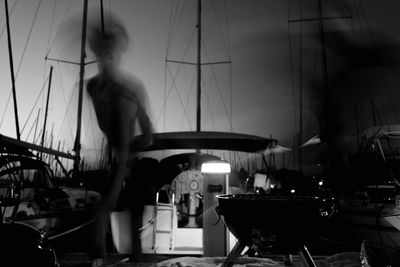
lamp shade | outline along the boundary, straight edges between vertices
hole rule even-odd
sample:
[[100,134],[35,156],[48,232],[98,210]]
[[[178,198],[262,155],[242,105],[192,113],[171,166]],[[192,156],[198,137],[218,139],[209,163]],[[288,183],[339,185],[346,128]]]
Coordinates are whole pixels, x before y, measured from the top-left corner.
[[231,172],[231,168],[229,163],[225,161],[210,161],[202,163],[201,170],[202,173],[218,174],[227,174]]

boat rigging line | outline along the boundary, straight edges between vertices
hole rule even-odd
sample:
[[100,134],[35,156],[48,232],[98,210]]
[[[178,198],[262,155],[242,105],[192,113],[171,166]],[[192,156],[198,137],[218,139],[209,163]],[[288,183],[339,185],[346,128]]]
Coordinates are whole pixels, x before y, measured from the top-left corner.
[[7,31],[9,56],[10,68],[11,80],[13,97],[14,107],[15,122],[16,128],[16,135],[18,140],[20,140],[20,131],[19,126],[18,111],[16,93],[15,82],[15,78],[13,60],[10,29],[9,20],[8,4],[8,0],[4,0],[5,4],[6,21]]
[[[211,66],[211,77],[215,82],[216,88],[223,105],[223,109],[229,120],[229,128],[233,131],[232,114],[232,90],[230,57],[231,53],[227,42],[227,38],[229,41],[229,34],[225,35],[221,34],[225,48],[228,48],[229,59],[214,62],[210,61],[207,48],[202,39],[202,1],[200,0],[197,3],[197,21],[194,29],[190,36],[189,41],[186,45],[182,58],[179,60],[168,58],[178,30],[178,23],[182,20],[184,8],[187,8],[186,1],[175,1],[171,7],[168,39],[166,52],[165,65],[165,77],[164,102],[156,122],[158,123],[164,114],[164,132],[166,128],[167,101],[174,89],[178,100],[182,106],[183,110],[183,120],[186,120],[190,129],[192,128],[188,112],[189,100],[191,96],[192,86],[188,92],[188,97],[185,103],[182,98],[182,93],[178,90],[178,86],[176,82],[183,65],[195,66],[195,75],[197,91],[196,100],[196,131],[201,131],[201,116],[202,80],[203,76],[202,71],[202,66]],[[229,92],[230,106],[228,107],[224,101],[220,85],[217,80],[215,70],[212,65],[229,64]],[[189,49],[196,36],[196,60],[186,60]],[[216,16],[216,20],[220,30],[222,31],[221,21],[214,1],[211,1],[214,12]],[[202,49],[204,49],[207,62],[202,62]],[[172,70],[170,64],[178,64],[174,73]],[[227,20],[228,14],[225,1],[224,12]],[[171,77],[171,83],[168,87],[167,80],[169,74]],[[205,94],[209,104],[209,96],[206,91]],[[211,108],[206,112],[212,112]],[[214,122],[214,129],[216,127]]]
[[[47,47],[46,59],[50,53],[56,39],[60,31],[66,20],[67,16],[68,15],[72,5],[73,1],[70,1],[69,5],[66,9],[65,13],[58,29],[54,36],[55,36],[51,42]],[[52,25],[49,32],[49,39],[48,43],[50,43],[50,38],[52,30]],[[53,17],[55,16],[55,12],[56,8],[54,8],[53,12]]]
[[[8,8],[7,0],[5,0],[5,4],[7,23],[6,22],[7,29],[9,49],[10,62],[12,79],[12,83],[13,89],[11,93],[10,91],[10,96],[13,92],[14,99],[16,98],[15,87],[15,81],[17,78],[27,49],[31,36],[34,25],[37,19],[38,12],[41,5],[41,0],[39,0],[39,1],[35,10],[33,19],[23,50],[22,55],[18,64],[17,70],[14,78],[13,62],[12,64],[13,59],[12,58],[11,39],[9,25],[9,15]],[[14,106],[15,106],[14,110],[16,118],[17,132],[17,138],[20,139],[20,136],[22,132],[19,130],[18,113],[16,105],[16,101],[15,99],[14,102]],[[6,110],[8,106],[10,98],[11,97],[9,96],[5,109]],[[5,112],[4,112],[0,125],[0,128],[3,122]],[[13,11],[17,1],[15,1],[12,10]],[[0,36],[0,38],[3,33],[3,30]]]
[[[29,121],[32,114],[44,90],[45,86],[49,80],[50,76],[48,76],[44,84],[43,84],[42,88],[37,97],[35,102],[34,103],[30,112],[27,119],[26,119],[25,123],[22,128],[21,133],[21,135],[24,131],[28,121]],[[27,135],[26,140],[29,138],[29,133],[28,136]]]

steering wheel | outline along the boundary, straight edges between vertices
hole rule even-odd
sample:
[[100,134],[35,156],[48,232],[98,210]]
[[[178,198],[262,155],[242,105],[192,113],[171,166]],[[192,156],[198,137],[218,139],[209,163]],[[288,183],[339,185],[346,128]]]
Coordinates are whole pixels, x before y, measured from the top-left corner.
[[[171,191],[175,194],[176,198],[175,202],[178,203],[180,202],[183,196],[188,194],[191,199],[191,201],[195,200],[195,208],[199,207],[201,198],[203,191],[203,176],[199,170],[194,169],[190,169],[182,172],[174,178],[171,184]],[[195,214],[190,214],[190,212],[184,212],[178,209],[179,212],[187,216],[196,216],[201,213]]]

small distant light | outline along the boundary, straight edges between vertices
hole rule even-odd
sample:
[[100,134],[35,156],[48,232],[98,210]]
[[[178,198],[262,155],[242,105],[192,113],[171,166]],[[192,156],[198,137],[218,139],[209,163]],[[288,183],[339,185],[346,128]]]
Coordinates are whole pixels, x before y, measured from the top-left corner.
[[273,184],[272,183],[270,187],[272,188],[271,189],[275,188],[275,185]]
[[318,185],[319,183],[319,186],[322,186],[324,184],[323,181],[319,181]]
[[210,161],[208,162],[204,162],[201,167],[201,172],[204,173],[214,173],[227,174],[231,172],[230,164],[228,162],[222,161]]
[[291,193],[295,193],[295,189],[291,189],[290,193],[291,191]]

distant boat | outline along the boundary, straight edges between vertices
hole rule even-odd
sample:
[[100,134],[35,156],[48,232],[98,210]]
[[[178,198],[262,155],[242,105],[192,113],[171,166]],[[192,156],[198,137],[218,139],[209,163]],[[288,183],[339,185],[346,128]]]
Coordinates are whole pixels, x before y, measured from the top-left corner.
[[[357,108],[359,104],[363,105],[365,101],[363,84],[364,80],[355,82],[352,75],[357,72],[357,78],[363,69],[369,75],[371,70],[380,75],[385,71],[379,70],[386,64],[390,65],[398,59],[396,54],[390,55],[393,50],[387,48],[394,47],[393,43],[384,43],[388,40],[376,40],[371,43],[361,43],[355,40],[356,36],[353,21],[348,32],[342,31],[345,20],[352,19],[352,14],[341,14],[325,18],[321,12],[329,13],[326,7],[322,9],[322,1],[318,0],[315,4],[317,16],[313,18],[302,18],[301,3],[300,4],[300,17],[289,21],[295,23],[315,22],[318,26],[315,40],[319,42],[317,47],[321,64],[321,81],[314,82],[319,78],[314,77],[312,85],[317,90],[322,92],[320,115],[320,134],[310,140],[327,145],[323,160],[326,165],[326,171],[323,175],[329,175],[330,183],[338,188],[336,192],[332,192],[336,198],[335,212],[331,215],[328,221],[327,233],[332,241],[349,249],[359,249],[362,241],[367,240],[393,247],[400,247],[399,208],[397,199],[399,192],[399,162],[399,125],[385,125],[382,121],[378,121],[373,109],[373,127],[368,127],[365,118],[358,118]],[[345,144],[349,145],[350,139],[359,145],[355,155],[349,153],[341,158],[350,148],[337,147],[342,139],[346,139]],[[299,131],[301,137],[302,127],[302,83],[300,78]],[[355,127],[344,122],[355,109],[357,120]],[[374,39],[367,23],[367,30],[368,42]],[[353,92],[348,91],[353,86],[358,89]],[[372,87],[372,90],[380,91],[385,89]],[[333,24],[337,20],[342,20],[341,23]],[[303,35],[301,31],[299,37],[302,41]],[[300,70],[304,64],[300,61]],[[348,155],[350,159],[344,164]],[[358,9],[357,5],[350,8]],[[301,49],[304,44],[300,42]],[[386,111],[388,107],[382,107]],[[355,129],[356,134],[352,135]],[[325,30],[329,27],[330,31]]]
[[[166,156],[159,159],[163,171],[163,179],[170,184],[179,171],[178,165],[184,166],[194,158],[200,167],[202,163],[212,160],[223,160],[219,155],[232,152],[253,155],[260,158],[265,168],[264,152],[270,146],[277,143],[276,139],[265,138],[246,134],[212,131],[184,131],[176,132],[154,133],[154,144],[141,152],[141,157],[150,157],[156,152]],[[196,227],[187,228],[179,225],[178,215],[183,213],[178,210],[178,204],[174,202],[171,192],[167,190],[169,197],[167,201],[158,202],[158,197],[154,196],[154,202],[146,208],[143,220],[143,227],[141,231],[143,253],[203,255],[204,251],[203,234],[202,224],[211,224],[212,215],[212,209],[200,212],[200,224]],[[129,253],[129,243],[126,236],[119,233],[130,231],[128,219],[124,213],[115,213],[112,217],[114,243],[121,253]],[[233,187],[225,188],[221,193],[233,190],[237,187],[244,193],[244,189],[237,184]],[[204,192],[202,205],[212,205],[209,199],[204,202],[207,197]],[[231,242],[226,249],[232,249],[234,240],[231,234]],[[207,153],[200,153],[195,151],[210,151]],[[232,167],[236,164],[231,162]]]
[[[75,242],[80,239],[81,235],[90,233],[88,229],[93,221],[93,211],[101,199],[101,193],[85,188],[83,184],[71,185],[70,173],[64,167],[60,159],[74,160],[73,178],[77,178],[82,162],[80,156],[80,124],[82,115],[78,112],[77,135],[73,154],[46,147],[44,143],[46,128],[47,113],[50,90],[52,69],[51,67],[47,101],[41,145],[20,140],[20,134],[16,101],[14,101],[14,114],[16,123],[17,139],[0,134],[0,178],[3,210],[2,221],[5,227],[12,227],[9,229],[19,229],[15,225],[24,225],[41,233],[46,240],[50,240],[52,247],[56,246],[59,251],[64,250],[68,251],[80,249],[85,242]],[[60,165],[64,173],[65,179],[61,180],[55,177],[54,172],[43,158],[50,158]],[[13,88],[15,98],[15,88],[14,81],[11,43],[9,37],[10,70],[11,69]],[[81,69],[80,90],[83,91],[84,50],[82,53],[80,65]],[[88,1],[84,0],[84,13],[86,13]],[[85,38],[81,38],[84,47]],[[78,101],[82,106],[82,97]],[[86,20],[82,27],[86,27]],[[84,250],[88,247],[86,243]]]
[[351,232],[347,233],[353,237],[355,241],[369,240],[382,245],[396,248],[400,247],[400,202],[399,187],[400,189],[398,167],[400,162],[399,145],[400,138],[399,125],[383,125],[369,128],[363,132],[363,142],[365,144],[358,155],[354,155],[352,162],[355,167],[354,172],[359,174],[356,184],[355,195],[344,196],[338,204],[338,221]]
[[[52,240],[61,237],[81,228],[87,227],[92,221],[92,212],[101,199],[100,193],[88,190],[82,186],[61,185],[61,181],[56,179],[49,165],[35,155],[30,148],[32,146],[12,138],[0,135],[0,194],[2,209],[2,223],[18,223],[27,225],[41,232],[47,239]],[[40,150],[47,150],[39,146],[36,147]]]

